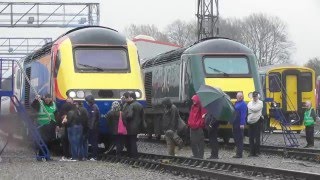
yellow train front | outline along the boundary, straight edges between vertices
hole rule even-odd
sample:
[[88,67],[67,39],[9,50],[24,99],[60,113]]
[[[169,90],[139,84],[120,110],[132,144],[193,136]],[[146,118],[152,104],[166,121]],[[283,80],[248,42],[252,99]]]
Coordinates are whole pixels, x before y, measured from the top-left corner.
[[[127,91],[135,92],[137,96],[137,100],[145,105],[145,97],[143,84],[136,46],[129,40],[113,29],[102,27],[81,27],[70,31],[61,36],[52,43],[33,53],[24,60],[24,66],[25,70],[37,92],[41,95],[51,93],[55,99],[59,108],[63,104],[68,96],[72,97],[76,100],[80,101],[84,101],[85,96],[90,94],[94,96],[98,106],[102,115],[107,113],[110,109],[113,101],[119,101],[123,93]],[[31,103],[35,96],[34,92],[30,90],[30,86],[25,83],[21,92],[21,98],[27,107]],[[100,124],[100,133],[107,134],[106,120],[101,117]],[[21,90],[17,89],[17,93]]]
[[[313,109],[316,107],[315,100],[315,72],[311,69],[305,67],[297,66],[269,66],[260,68],[260,74],[261,80],[266,98],[272,98],[276,102],[278,107],[280,107],[284,115],[287,122],[284,122],[290,126],[291,130],[299,132],[304,129],[303,120],[303,114],[305,110],[305,101],[311,101]],[[266,103],[266,108],[267,120],[265,126],[268,130],[282,130],[278,120],[276,120],[275,112],[271,103]]]

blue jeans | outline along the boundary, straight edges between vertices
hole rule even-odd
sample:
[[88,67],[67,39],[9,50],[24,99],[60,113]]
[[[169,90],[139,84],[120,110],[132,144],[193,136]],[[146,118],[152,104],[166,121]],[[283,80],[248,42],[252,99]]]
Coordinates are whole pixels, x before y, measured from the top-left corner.
[[82,125],[74,125],[68,128],[68,136],[71,148],[71,154],[73,159],[78,159],[81,155],[81,144],[82,134],[83,129]]
[[82,135],[81,144],[81,154],[82,158],[84,158],[88,159],[88,133]]
[[89,143],[91,144],[92,150],[92,158],[97,158],[98,150],[98,128],[93,128],[95,129],[89,129]]
[[240,157],[242,157],[243,151],[243,143],[244,133],[244,129],[242,129],[240,128],[240,124],[238,123],[234,123],[233,126],[233,135],[237,151],[236,150],[236,155]]

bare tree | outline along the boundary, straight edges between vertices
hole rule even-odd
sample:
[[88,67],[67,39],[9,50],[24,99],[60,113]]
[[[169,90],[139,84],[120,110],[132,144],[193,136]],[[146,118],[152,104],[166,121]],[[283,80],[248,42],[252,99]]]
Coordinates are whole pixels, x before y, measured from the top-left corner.
[[219,37],[224,37],[237,41],[242,41],[242,30],[243,22],[239,19],[226,19],[220,18],[219,21]]
[[246,18],[245,18],[242,24],[240,41],[246,45],[251,48],[257,57],[259,66],[263,66],[277,64],[285,63],[290,61],[290,56],[293,43],[289,41],[287,33],[287,27],[285,23],[281,21],[278,17],[269,16],[262,14],[253,14]]
[[131,24],[131,25],[125,28],[125,33],[129,38],[133,39],[135,36],[140,35],[147,35],[152,37],[156,39],[157,40],[167,42],[169,41],[167,35],[161,32],[157,27],[158,26],[152,25],[139,25]]
[[319,57],[315,57],[308,60],[308,62],[303,66],[305,66],[312,69],[316,72],[316,74],[317,78],[320,74],[320,59]]
[[181,46],[187,46],[193,44],[197,39],[197,25],[195,21],[187,22],[180,20],[175,20],[175,21],[168,25],[166,29],[166,33],[168,37],[170,42],[177,44]]

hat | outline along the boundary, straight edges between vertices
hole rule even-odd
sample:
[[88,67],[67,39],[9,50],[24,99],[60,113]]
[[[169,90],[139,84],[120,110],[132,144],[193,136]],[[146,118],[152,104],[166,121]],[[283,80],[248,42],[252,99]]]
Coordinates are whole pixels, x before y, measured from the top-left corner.
[[95,100],[93,95],[89,95],[85,97],[85,100],[90,103],[93,104],[94,104]]
[[255,91],[252,93],[252,97],[258,97],[259,96],[259,92]]

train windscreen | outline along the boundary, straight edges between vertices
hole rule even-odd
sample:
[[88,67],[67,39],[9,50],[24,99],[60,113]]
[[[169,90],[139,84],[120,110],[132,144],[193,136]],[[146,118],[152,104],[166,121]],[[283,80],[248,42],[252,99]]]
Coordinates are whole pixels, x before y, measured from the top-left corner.
[[212,76],[221,76],[242,77],[246,77],[250,76],[250,70],[248,62],[248,59],[245,57],[217,57],[213,56],[215,57],[205,57],[203,61],[205,71],[207,75]]
[[129,64],[127,52],[126,50],[121,48],[117,49],[111,48],[113,49],[107,48],[76,48],[74,54],[76,67],[78,70],[87,71],[108,71],[129,70]]

